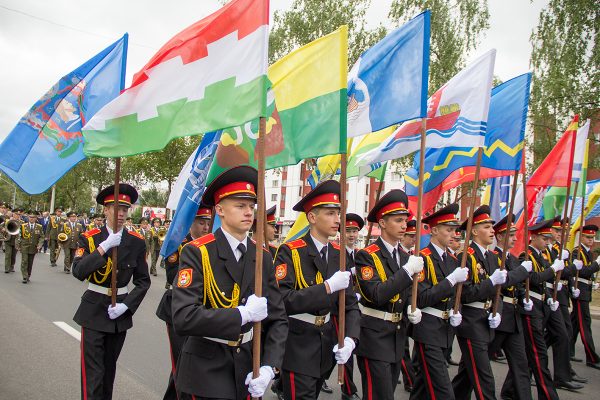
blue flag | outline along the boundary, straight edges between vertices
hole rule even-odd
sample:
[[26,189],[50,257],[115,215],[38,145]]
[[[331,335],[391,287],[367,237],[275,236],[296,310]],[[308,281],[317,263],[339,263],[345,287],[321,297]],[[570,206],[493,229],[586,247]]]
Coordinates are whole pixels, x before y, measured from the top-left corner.
[[499,221],[507,214],[507,205],[509,201],[509,195],[511,183],[511,176],[502,176],[500,177],[492,178],[488,179],[488,185],[490,185],[490,199],[489,204],[491,211],[491,218],[495,221]]
[[107,103],[118,96],[124,85],[125,69],[128,37],[126,33],[123,37],[73,71],[62,78],[40,99],[31,108],[21,119],[0,145],[0,169],[8,175],[21,189],[30,194],[43,193],[68,171],[85,158],[83,148],[82,126]]
[[381,130],[397,123],[416,118],[425,117],[427,112],[428,79],[430,35],[430,11],[427,10],[389,34],[385,38],[363,53],[351,70],[348,77],[348,137],[353,137]]
[[187,234],[194,220],[202,199],[206,186],[206,179],[219,143],[222,130],[205,134],[196,151],[196,156],[191,166],[188,178],[179,201],[175,214],[164,241],[160,253],[165,258],[175,252]]

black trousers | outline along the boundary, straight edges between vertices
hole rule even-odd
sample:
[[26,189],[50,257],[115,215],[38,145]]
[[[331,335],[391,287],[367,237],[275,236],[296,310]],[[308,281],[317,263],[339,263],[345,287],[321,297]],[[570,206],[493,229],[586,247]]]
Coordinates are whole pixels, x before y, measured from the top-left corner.
[[295,373],[291,371],[283,370],[281,374],[281,378],[283,385],[284,398],[287,400],[315,400],[318,398],[322,385],[325,380],[325,377],[317,378],[306,375]]
[[508,333],[496,331],[493,343],[493,348],[497,351],[502,349],[506,355],[509,368],[503,385],[501,391],[501,397],[522,400],[531,400],[530,375],[529,368],[523,332]]
[[415,371],[411,357],[409,342],[409,336],[406,337],[405,348],[403,358],[401,361],[401,369],[403,386],[406,388],[410,387],[414,387],[415,377]]
[[414,353],[416,356],[415,368],[419,371],[416,375],[413,385],[413,389],[410,395],[410,400],[432,399],[447,400],[454,400],[454,394],[448,372],[445,363],[447,349],[435,346],[425,344],[415,341],[414,344]]
[[357,356],[357,362],[361,375],[362,389],[363,391],[362,400],[393,400],[395,391],[401,371],[401,362],[393,363],[370,359],[363,357]]
[[573,328],[573,332],[571,340],[571,346],[573,349],[577,340],[577,336],[580,335],[584,348],[586,356],[586,363],[596,363],[600,362],[600,357],[596,352],[592,335],[590,310],[588,301],[573,300],[573,310],[571,314],[571,320]]
[[452,386],[454,391],[454,395],[457,400],[467,400],[471,399],[471,392],[474,391],[477,400],[490,399],[495,399],[495,386],[494,379],[488,355],[488,343],[482,342],[460,337],[456,337],[462,353],[457,375],[452,379]]
[[169,341],[171,364],[171,371],[169,375],[169,379],[167,388],[162,400],[179,400],[188,399],[191,397],[186,394],[181,393],[176,390],[174,377],[176,374],[178,359],[186,339],[186,337],[178,335],[171,324],[166,323],[168,339]]
[[82,327],[81,332],[81,387],[82,399],[93,400],[108,400],[112,399],[113,387],[116,371],[117,360],[122,349],[126,336],[126,332],[114,333],[108,333]]
[[546,339],[547,347],[552,348],[554,375],[554,382],[567,382],[571,381],[571,370],[569,352],[569,339],[571,335],[568,333],[563,316],[560,310],[553,311],[545,303],[544,308],[544,317],[546,332]]
[[533,373],[536,383],[539,400],[558,400],[559,398],[553,383],[548,366],[548,359],[546,343],[544,339],[544,333],[543,318],[523,315],[525,346],[530,369]]

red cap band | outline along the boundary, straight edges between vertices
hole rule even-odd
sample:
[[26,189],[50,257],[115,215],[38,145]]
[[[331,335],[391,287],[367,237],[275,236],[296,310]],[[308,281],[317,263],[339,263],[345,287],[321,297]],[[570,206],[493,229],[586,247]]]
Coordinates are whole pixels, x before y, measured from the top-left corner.
[[595,236],[596,232],[597,231],[591,230],[584,230],[586,229],[582,230],[582,234],[586,235],[590,235]]
[[304,204],[304,210],[307,214],[312,208],[320,206],[329,205],[341,206],[340,200],[340,196],[336,193],[325,193],[321,195],[316,196],[312,199]]
[[212,212],[211,208],[199,208],[196,214],[196,218],[197,217],[211,218],[212,214]]
[[557,229],[562,229],[562,225],[561,221],[554,221],[552,225],[552,228]]
[[[131,199],[129,195],[119,193],[119,203],[125,204],[126,205],[131,206]],[[104,205],[115,202],[114,201],[114,194],[113,194],[106,196],[104,199]]]
[[275,224],[276,223],[276,219],[275,214],[271,214],[266,216],[267,220],[267,223]]
[[357,221],[351,220],[347,220],[346,223],[346,228],[358,228],[359,230],[359,225]]
[[408,214],[410,214],[409,210],[408,210],[406,205],[402,202],[393,202],[383,207],[378,211],[377,216],[377,220],[379,220],[384,216],[390,213],[395,212],[402,212]]
[[483,213],[473,218],[473,224],[477,224],[482,223],[491,222],[492,220],[489,214],[485,213]]
[[453,222],[455,223],[459,221],[457,219],[455,215],[456,214],[442,214],[428,221],[428,225],[432,227],[435,226],[442,224]]
[[407,227],[407,228],[405,232],[405,234],[416,234],[416,226],[411,226]]
[[241,195],[250,195],[256,198],[256,193],[254,185],[248,182],[235,182],[227,184],[215,191],[214,198],[215,204],[219,203],[222,199],[230,196]]

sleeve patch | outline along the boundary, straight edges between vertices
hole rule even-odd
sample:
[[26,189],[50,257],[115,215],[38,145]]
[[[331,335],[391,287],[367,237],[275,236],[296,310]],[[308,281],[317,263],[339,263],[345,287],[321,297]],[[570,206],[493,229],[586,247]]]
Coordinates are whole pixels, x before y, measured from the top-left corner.
[[424,270],[419,271],[418,282],[423,282],[425,279],[425,275]]
[[278,281],[284,279],[287,275],[287,266],[284,262],[283,264],[277,265],[275,271],[275,276]]
[[76,251],[75,257],[82,257],[85,251],[84,248],[78,248]]
[[177,286],[180,288],[185,288],[189,286],[192,282],[192,272],[193,272],[191,268],[187,268],[180,270],[178,275],[177,282]]
[[374,272],[372,267],[368,266],[365,266],[361,268],[361,276],[363,280],[370,280],[373,278]]
[[178,258],[178,255],[176,251],[175,253],[173,253],[170,257],[169,255],[168,260],[170,263],[174,263],[177,262]]

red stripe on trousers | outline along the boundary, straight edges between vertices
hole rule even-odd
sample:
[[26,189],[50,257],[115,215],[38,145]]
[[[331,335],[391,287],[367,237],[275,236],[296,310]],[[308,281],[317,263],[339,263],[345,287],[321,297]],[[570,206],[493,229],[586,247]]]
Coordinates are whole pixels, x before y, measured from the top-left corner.
[[528,328],[528,331],[532,345],[533,350],[536,363],[536,367],[538,370],[539,381],[540,381],[542,388],[546,396],[549,400],[551,398],[545,384],[545,381],[542,372],[536,345],[533,334],[530,317],[526,316],[526,320]]
[[475,361],[472,348],[471,341],[470,339],[467,339],[467,343],[469,350],[472,366],[475,379],[475,382],[478,394],[480,399],[484,399],[482,392],[478,375],[477,371],[477,367]]
[[436,400],[435,394],[432,383],[425,357],[423,346],[423,344],[419,342],[419,352],[421,356],[423,367],[427,381],[427,385],[429,389],[431,398],[431,400]]
[[368,399],[366,400],[372,400],[372,379],[369,366],[368,364],[368,360],[364,357],[365,371],[366,369],[367,379],[367,391]]
[[292,400],[296,400],[295,388],[294,373],[292,372],[290,372],[290,388],[292,399]]
[[590,349],[586,339],[584,331],[582,315],[581,306],[581,302],[577,300],[578,317],[579,321],[579,325],[580,335],[582,339],[583,344],[587,354],[592,361],[592,363],[595,363],[596,361]]
[[402,359],[401,362],[401,364],[405,372],[406,377],[410,386],[413,386],[412,381],[409,374],[408,370],[405,363],[404,359]]
[[81,331],[81,365],[83,393],[83,400],[87,400],[87,382],[85,365],[84,350],[84,329],[82,326]]

